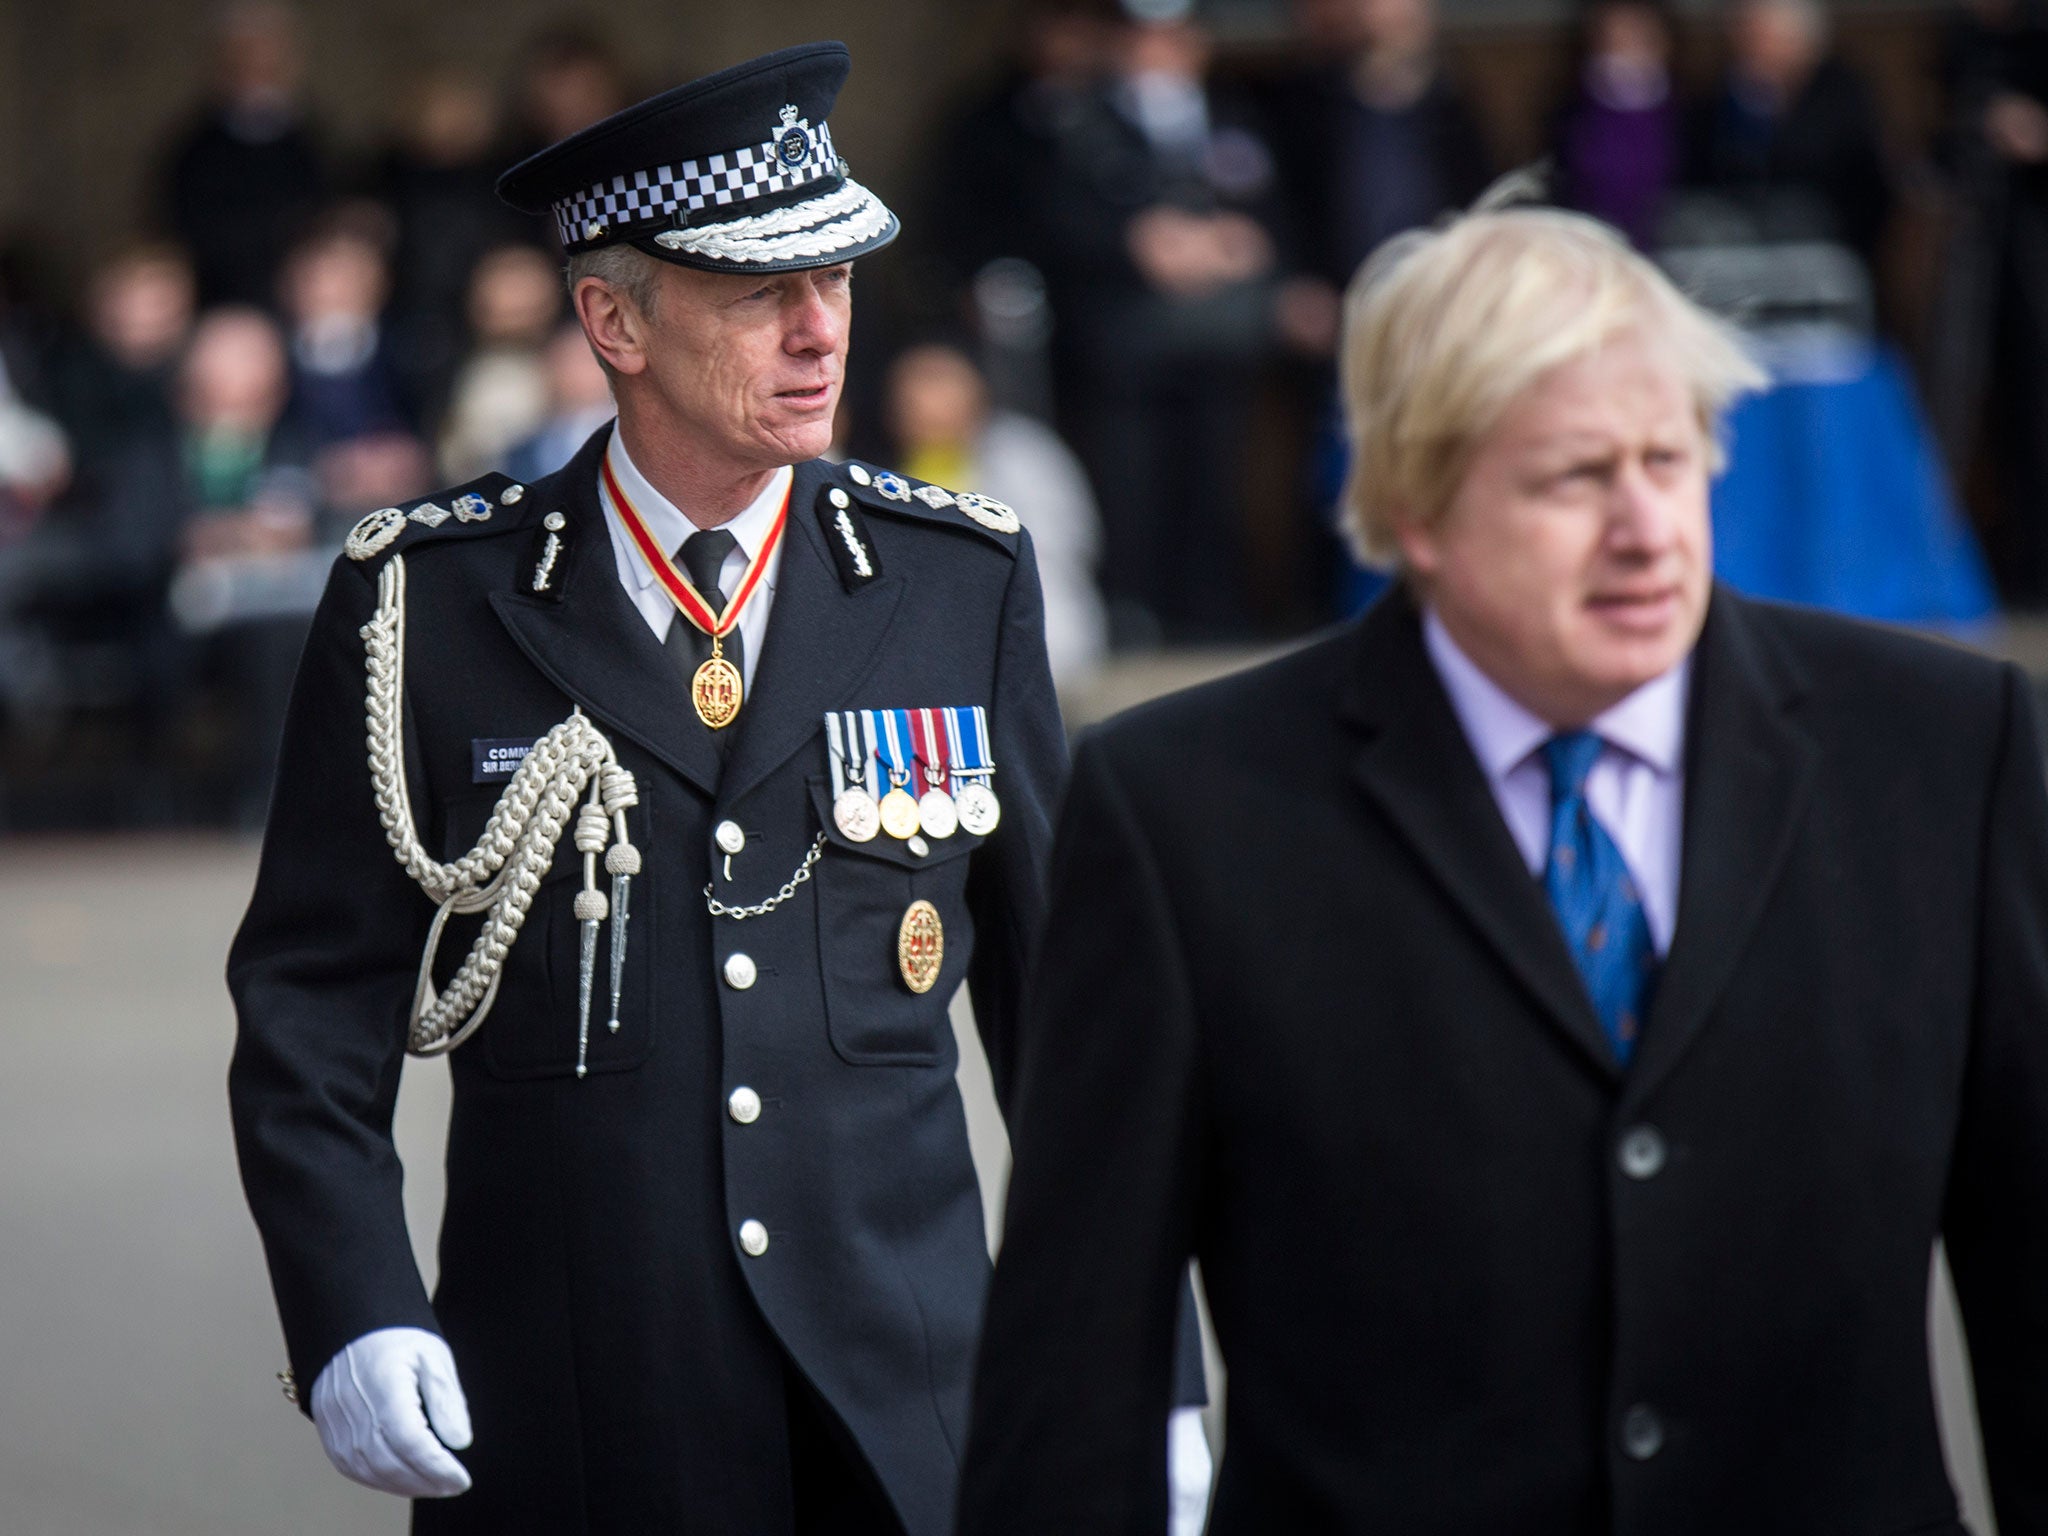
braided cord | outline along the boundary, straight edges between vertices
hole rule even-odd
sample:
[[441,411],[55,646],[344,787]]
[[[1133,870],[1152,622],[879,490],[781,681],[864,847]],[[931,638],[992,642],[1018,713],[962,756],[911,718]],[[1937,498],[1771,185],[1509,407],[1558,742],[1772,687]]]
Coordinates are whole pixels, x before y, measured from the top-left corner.
[[[621,851],[627,850],[624,813],[637,799],[631,774],[619,765],[612,746],[579,709],[534,744],[495,805],[477,845],[458,860],[444,864],[431,858],[419,841],[403,764],[403,695],[406,578],[403,557],[394,555],[380,571],[378,609],[360,633],[366,645],[368,750],[374,800],[396,860],[438,907],[423,954],[409,1020],[408,1051],[426,1057],[458,1047],[482,1023],[496,997],[502,969],[584,791],[596,778],[597,816],[578,839],[588,863],[616,819]],[[481,930],[448,986],[437,993],[430,975],[449,916],[485,912]]]

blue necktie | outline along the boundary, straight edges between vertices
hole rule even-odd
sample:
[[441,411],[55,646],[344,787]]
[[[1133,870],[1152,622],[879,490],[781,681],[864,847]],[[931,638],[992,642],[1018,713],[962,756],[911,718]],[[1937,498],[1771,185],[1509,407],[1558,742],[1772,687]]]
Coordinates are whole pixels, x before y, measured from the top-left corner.
[[1633,880],[1615,843],[1593,814],[1586,798],[1586,780],[1604,747],[1600,736],[1588,730],[1555,736],[1543,746],[1551,777],[1550,847],[1543,883],[1605,1034],[1623,1066],[1630,1060],[1654,988],[1656,956],[1646,916]]

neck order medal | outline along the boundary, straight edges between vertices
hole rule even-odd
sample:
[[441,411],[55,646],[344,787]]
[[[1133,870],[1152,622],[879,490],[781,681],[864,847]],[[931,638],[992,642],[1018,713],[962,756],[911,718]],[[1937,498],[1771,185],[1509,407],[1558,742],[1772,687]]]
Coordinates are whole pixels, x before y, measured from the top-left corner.
[[601,464],[603,486],[643,561],[684,618],[712,638],[712,655],[697,668],[690,687],[693,706],[701,721],[713,731],[724,729],[738,717],[743,700],[742,673],[723,654],[722,639],[736,627],[745,608],[761,585],[770,557],[778,545],[787,521],[789,498],[787,492],[769,532],[745,572],[734,596],[721,613],[715,612],[649,532],[644,521],[614,476],[608,457]]

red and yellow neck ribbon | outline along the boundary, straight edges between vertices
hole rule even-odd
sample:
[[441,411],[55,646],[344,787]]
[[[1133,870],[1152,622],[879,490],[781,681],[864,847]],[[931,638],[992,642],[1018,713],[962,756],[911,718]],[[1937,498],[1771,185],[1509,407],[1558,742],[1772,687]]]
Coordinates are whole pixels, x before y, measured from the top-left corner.
[[773,523],[757,554],[752,558],[733,597],[722,613],[717,613],[652,536],[640,514],[615,478],[607,457],[601,461],[602,480],[612,502],[643,560],[683,616],[706,634],[718,640],[730,634],[763,579],[772,553],[778,547],[788,516],[790,495],[787,490]]

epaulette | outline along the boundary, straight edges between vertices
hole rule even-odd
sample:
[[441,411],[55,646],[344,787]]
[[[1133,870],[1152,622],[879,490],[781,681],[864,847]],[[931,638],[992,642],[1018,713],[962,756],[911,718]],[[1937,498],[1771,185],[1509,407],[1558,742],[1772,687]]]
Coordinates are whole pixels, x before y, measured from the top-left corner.
[[846,488],[865,505],[885,513],[976,531],[1013,555],[1017,552],[1022,524],[1016,512],[1007,504],[973,492],[956,492],[857,460],[849,460],[835,467],[834,482],[844,481]]
[[463,534],[489,535],[519,527],[525,512],[526,487],[495,471],[466,484],[416,501],[378,509],[364,516],[349,533],[343,550],[351,560],[364,561],[376,558],[402,542],[407,550],[432,540]]

